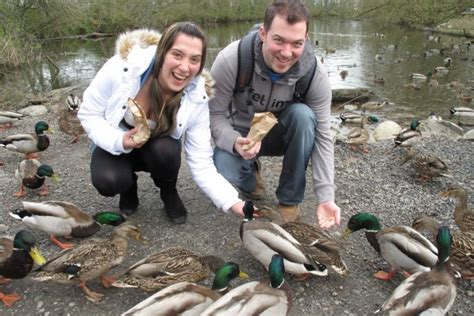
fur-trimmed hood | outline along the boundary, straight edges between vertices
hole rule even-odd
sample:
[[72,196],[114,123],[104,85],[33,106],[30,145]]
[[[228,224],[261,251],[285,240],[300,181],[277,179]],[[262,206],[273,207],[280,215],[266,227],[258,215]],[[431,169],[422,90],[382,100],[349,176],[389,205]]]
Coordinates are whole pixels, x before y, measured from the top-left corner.
[[161,35],[158,31],[149,29],[137,29],[139,30],[128,31],[124,33],[120,34],[116,42],[116,52],[122,59],[126,60],[130,52],[134,46],[138,46],[143,49],[148,47],[152,45],[158,45]]
[[214,94],[214,88],[215,82],[212,77],[209,71],[205,69],[202,70],[201,76],[205,81],[205,88],[206,94],[207,94],[209,99],[213,98]]
[[[150,46],[154,46],[158,45],[161,35],[158,31],[150,29],[138,29],[136,30],[130,31],[120,34],[116,42],[116,54],[120,56],[121,59],[126,60],[130,53],[133,48],[138,46],[142,49],[148,48]],[[214,85],[215,83],[210,74],[208,70],[203,69],[201,76],[205,81],[205,91],[209,98],[212,98],[214,94]]]

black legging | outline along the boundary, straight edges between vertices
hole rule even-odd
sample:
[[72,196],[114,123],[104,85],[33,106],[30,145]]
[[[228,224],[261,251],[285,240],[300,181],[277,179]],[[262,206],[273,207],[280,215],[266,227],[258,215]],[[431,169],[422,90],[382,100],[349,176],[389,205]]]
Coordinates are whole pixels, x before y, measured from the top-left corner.
[[94,149],[91,159],[91,173],[92,183],[101,195],[106,196],[112,196],[126,191],[131,188],[136,181],[136,171],[142,171],[149,172],[156,186],[163,190],[175,188],[179,169],[181,164],[181,145],[180,141],[169,137],[159,137],[148,140],[141,148],[137,148],[127,154],[113,155],[98,147]]

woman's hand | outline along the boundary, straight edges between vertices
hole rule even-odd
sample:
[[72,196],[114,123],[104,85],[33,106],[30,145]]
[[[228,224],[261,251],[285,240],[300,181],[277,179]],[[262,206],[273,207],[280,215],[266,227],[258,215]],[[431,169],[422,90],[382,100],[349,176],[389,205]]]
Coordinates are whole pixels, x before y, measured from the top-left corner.
[[[234,149],[246,160],[254,159],[260,150],[261,146],[261,142],[255,142],[247,138],[241,137],[237,137],[237,138],[234,144]],[[245,147],[249,147],[249,149],[244,149]]]
[[[243,210],[243,209],[245,202],[243,201],[242,201],[235,203],[231,208],[232,212],[242,217],[244,217],[245,216]],[[257,218],[262,216],[262,215],[257,207],[254,204],[254,215],[253,213],[254,218]]]
[[242,217],[244,217],[243,209],[245,201],[241,201],[236,203],[231,207],[232,212]]
[[136,127],[124,133],[123,140],[123,145],[124,149],[139,148],[146,142],[139,143],[136,143],[133,139],[133,135],[137,133],[138,132],[138,128]]

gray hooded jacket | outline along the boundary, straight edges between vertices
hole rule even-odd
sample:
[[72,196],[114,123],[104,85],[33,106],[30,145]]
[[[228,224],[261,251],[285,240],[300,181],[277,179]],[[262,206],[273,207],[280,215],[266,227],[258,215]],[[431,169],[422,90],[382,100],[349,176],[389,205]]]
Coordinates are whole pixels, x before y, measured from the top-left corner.
[[[276,82],[272,83],[269,77],[265,72],[266,66],[263,59],[260,36],[257,36],[255,46],[255,62],[254,73],[250,84],[243,93],[234,94],[237,71],[238,41],[231,43],[219,53],[211,69],[211,74],[215,81],[215,96],[209,101],[211,130],[217,147],[234,154],[233,148],[236,138],[242,135],[247,135],[254,112],[279,112],[294,102],[293,97],[296,81],[301,78],[316,60],[314,56],[314,48],[310,41],[306,41],[304,51],[298,62]],[[319,202],[334,201],[334,148],[330,133],[331,89],[327,73],[323,65],[318,61],[317,69],[305,98],[305,103],[314,111],[317,122],[315,142],[311,160],[313,179],[313,189]]]

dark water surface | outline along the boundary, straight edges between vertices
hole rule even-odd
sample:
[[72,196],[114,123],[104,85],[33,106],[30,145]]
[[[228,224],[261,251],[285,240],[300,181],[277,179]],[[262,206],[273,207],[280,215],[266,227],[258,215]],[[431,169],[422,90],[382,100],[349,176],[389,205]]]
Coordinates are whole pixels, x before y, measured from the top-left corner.
[[[471,89],[474,85],[474,44],[469,51],[466,44],[467,39],[440,34],[440,42],[429,41],[426,32],[403,29],[395,26],[382,31],[368,21],[349,22],[330,20],[322,20],[311,23],[309,32],[311,40],[319,42],[315,54],[323,60],[329,74],[333,88],[346,88],[367,87],[380,99],[389,101],[393,104],[377,112],[381,117],[405,121],[413,115],[426,117],[431,110],[444,117],[448,117],[449,109],[454,106],[473,106],[469,103],[463,103],[457,99],[456,90],[450,87],[450,83],[457,81],[464,85],[463,93],[474,94]],[[81,41],[77,40],[53,41],[47,43],[44,54],[50,57],[58,67],[60,72],[45,58],[44,63],[31,67],[26,71],[11,73],[0,82],[3,91],[9,89],[42,92],[90,81],[101,66],[114,52],[115,37],[96,41]],[[251,27],[253,23],[236,23],[229,25],[216,25],[205,29],[209,37],[209,48],[206,66],[210,67],[219,50],[231,42],[238,39]],[[436,66],[443,66],[446,57],[452,58],[452,63],[446,76],[434,76],[440,85],[431,88],[426,82],[420,82],[418,91],[404,86],[412,82],[409,74],[433,72]],[[443,54],[435,53],[425,58],[425,51],[444,48]],[[386,82],[382,85],[374,82],[374,76],[383,78]],[[339,74],[344,69],[349,75],[343,80]],[[450,47],[460,44],[459,53]],[[3,100],[9,95],[7,90],[2,96]],[[380,56],[380,60],[376,60],[376,55]]]

